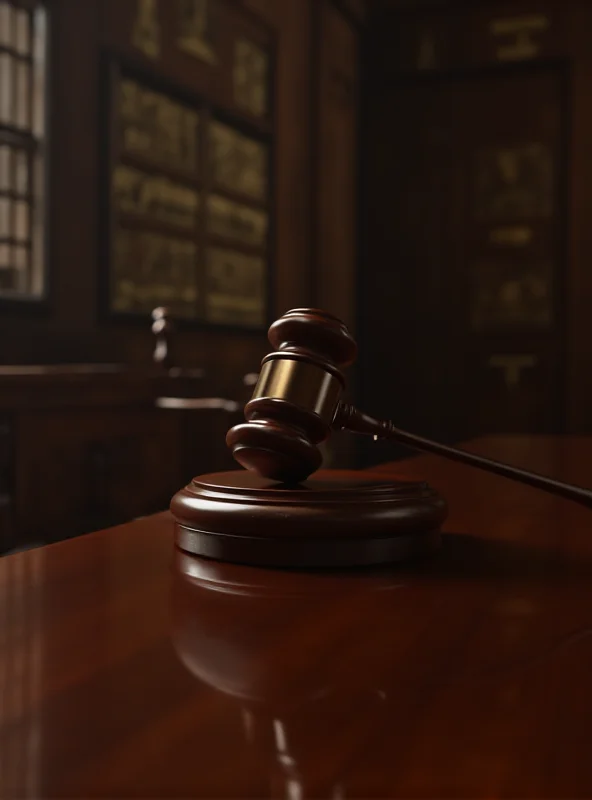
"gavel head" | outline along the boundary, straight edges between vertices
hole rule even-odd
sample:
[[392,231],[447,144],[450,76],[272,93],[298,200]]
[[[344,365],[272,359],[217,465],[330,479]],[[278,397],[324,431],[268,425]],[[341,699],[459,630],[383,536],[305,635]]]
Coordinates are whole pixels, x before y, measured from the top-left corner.
[[226,441],[240,465],[264,477],[287,483],[299,483],[321,466],[322,457],[318,445],[327,438],[345,385],[341,369],[352,363],[357,355],[357,345],[341,320],[323,311],[312,309],[295,309],[287,313],[270,326],[268,337],[274,351],[263,359],[260,374],[251,399],[245,407],[245,422],[234,427],[227,434]]

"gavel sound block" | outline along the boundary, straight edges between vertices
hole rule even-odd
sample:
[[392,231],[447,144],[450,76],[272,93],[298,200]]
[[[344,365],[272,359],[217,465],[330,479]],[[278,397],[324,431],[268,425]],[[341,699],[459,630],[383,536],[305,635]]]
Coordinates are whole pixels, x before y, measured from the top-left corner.
[[308,567],[337,567],[371,565],[424,556],[437,549],[447,510],[446,501],[427,483],[402,479],[394,481],[365,471],[324,471],[311,478],[323,461],[318,445],[328,438],[332,430],[344,430],[389,439],[534,486],[592,507],[592,492],[433,442],[396,428],[391,421],[379,421],[340,401],[346,384],[342,370],[354,361],[358,348],[343,322],[324,311],[298,308],[286,314],[269,327],[269,341],[275,350],[264,358],[252,398],[245,406],[245,421],[228,431],[226,441],[236,461],[246,469],[201,476],[175,495],[170,505],[176,523],[176,542],[182,550],[209,558],[265,566]]

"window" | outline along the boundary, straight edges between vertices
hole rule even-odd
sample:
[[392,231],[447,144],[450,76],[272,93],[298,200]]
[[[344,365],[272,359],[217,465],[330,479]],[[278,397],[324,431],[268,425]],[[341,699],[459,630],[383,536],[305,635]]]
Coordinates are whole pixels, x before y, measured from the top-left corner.
[[45,290],[45,225],[46,111],[45,107],[47,31],[45,9],[30,2],[25,4],[16,0],[0,0],[0,298],[42,298]]

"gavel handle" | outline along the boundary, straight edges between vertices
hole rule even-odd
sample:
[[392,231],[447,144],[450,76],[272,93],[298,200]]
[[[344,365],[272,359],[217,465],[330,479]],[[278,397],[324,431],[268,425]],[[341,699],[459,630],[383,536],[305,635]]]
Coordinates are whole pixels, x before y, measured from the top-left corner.
[[391,421],[381,421],[361,412],[351,405],[341,404],[338,408],[333,421],[333,428],[352,432],[371,435],[378,438],[394,440],[418,450],[428,452],[514,480],[579,503],[592,508],[592,491],[584,488],[568,484],[534,473],[444,445],[407,432],[397,428]]

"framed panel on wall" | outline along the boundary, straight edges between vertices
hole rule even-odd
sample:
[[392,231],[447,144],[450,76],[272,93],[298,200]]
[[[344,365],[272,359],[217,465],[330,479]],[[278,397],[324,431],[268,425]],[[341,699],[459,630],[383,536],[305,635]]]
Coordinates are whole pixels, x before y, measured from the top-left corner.
[[259,42],[251,42],[238,25],[228,25],[232,39],[224,51],[232,54],[232,62],[221,67],[218,59],[209,59],[209,69],[225,69],[225,79],[214,84],[224,88],[218,100],[204,91],[192,91],[183,83],[118,53],[104,55],[105,93],[104,131],[102,141],[104,164],[101,240],[103,283],[103,310],[110,317],[144,320],[159,305],[167,306],[173,318],[200,325],[264,329],[271,319],[272,152],[273,148],[271,96],[272,53]]
[[109,135],[106,202],[108,222],[105,253],[108,272],[107,300],[109,313],[146,316],[157,305],[167,305],[176,317],[195,319],[198,314],[199,289],[198,260],[199,231],[203,184],[199,168],[202,110],[197,103],[140,77],[136,73],[112,64],[109,100]]

